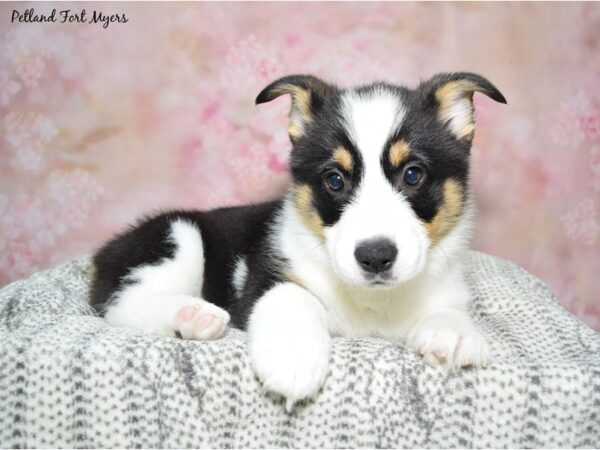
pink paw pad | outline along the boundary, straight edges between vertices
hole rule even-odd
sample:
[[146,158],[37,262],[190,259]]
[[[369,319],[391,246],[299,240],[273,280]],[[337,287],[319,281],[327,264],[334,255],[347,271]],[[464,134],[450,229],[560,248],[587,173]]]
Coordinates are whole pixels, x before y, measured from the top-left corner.
[[198,308],[194,306],[186,306],[179,311],[178,316],[181,320],[185,321],[189,321],[195,315],[198,310]]
[[224,333],[229,322],[229,314],[225,311],[213,305],[206,304],[206,306],[198,305],[189,305],[180,309],[177,314],[177,323],[176,327],[182,338],[186,339],[201,340],[210,340],[220,338]]
[[204,315],[200,315],[196,321],[196,324],[197,328],[202,329],[208,328],[215,320],[216,318],[214,315],[210,314],[202,314]]

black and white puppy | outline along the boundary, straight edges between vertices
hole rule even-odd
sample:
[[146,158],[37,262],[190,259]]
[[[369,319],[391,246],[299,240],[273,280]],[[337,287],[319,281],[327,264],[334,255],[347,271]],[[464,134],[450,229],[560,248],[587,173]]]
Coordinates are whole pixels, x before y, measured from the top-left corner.
[[355,336],[374,335],[405,342],[428,359],[453,368],[470,365],[485,366],[489,360],[488,346],[468,314],[469,292],[462,274],[462,261],[471,230],[473,207],[469,186],[469,158],[474,129],[473,93],[480,92],[503,104],[504,97],[487,79],[473,73],[438,74],[413,90],[383,83],[347,89],[338,88],[312,76],[297,75],[284,77],[267,86],[256,98],[258,105],[288,93],[293,98],[288,131],[294,148],[291,153],[291,183],[284,199],[268,203],[207,211],[173,211],[147,219],[112,240],[96,254],[91,304],[112,324],[154,334],[200,340],[221,338],[228,324],[248,330],[250,358],[256,373],[268,389],[286,396],[289,408],[299,399],[315,395],[327,377],[332,335]]

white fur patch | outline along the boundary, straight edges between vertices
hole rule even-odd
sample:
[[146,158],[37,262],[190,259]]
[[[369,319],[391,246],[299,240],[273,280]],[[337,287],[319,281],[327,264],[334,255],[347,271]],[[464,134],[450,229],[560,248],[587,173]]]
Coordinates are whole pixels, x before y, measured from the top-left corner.
[[176,220],[171,225],[170,239],[175,244],[176,248],[173,258],[165,258],[160,263],[132,269],[127,278],[131,283],[113,295],[105,317],[108,322],[114,325],[132,328],[146,333],[173,336],[177,330],[185,337],[199,339],[213,339],[218,333],[202,333],[206,330],[195,330],[191,323],[184,323],[177,317],[180,310],[189,306],[196,307],[201,314],[211,314],[223,322],[226,326],[229,320],[229,314],[220,308],[200,298],[204,268],[204,255],[202,237],[195,225],[182,220]]
[[399,127],[405,114],[405,110],[398,97],[385,89],[381,89],[368,94],[360,94],[352,90],[347,92],[342,99],[343,104],[342,111],[344,119],[344,124],[349,136],[358,147],[362,157],[371,162],[375,159],[378,163],[384,146],[391,132]]
[[243,289],[244,288],[248,273],[248,268],[247,263],[245,257],[239,257],[236,261],[234,267],[232,280],[234,289],[238,298],[241,297]]
[[458,137],[463,137],[463,133],[466,127],[472,126],[474,110],[471,97],[465,96],[457,96],[448,106],[447,117],[450,117],[449,126],[453,134]]
[[202,236],[194,224],[181,220],[177,220],[171,223],[170,240],[176,245],[175,256],[171,259],[165,259],[159,264],[145,266],[133,269],[127,278],[131,281],[138,283],[138,288],[154,294],[158,293],[181,294],[199,296],[202,288],[204,268],[204,254]]
[[250,317],[248,329],[250,358],[255,371],[265,388],[283,395],[287,400],[286,406],[289,411],[297,400],[314,396],[322,385],[328,372],[331,344],[325,310],[317,298],[299,286],[291,283],[283,283],[274,286],[258,300]]

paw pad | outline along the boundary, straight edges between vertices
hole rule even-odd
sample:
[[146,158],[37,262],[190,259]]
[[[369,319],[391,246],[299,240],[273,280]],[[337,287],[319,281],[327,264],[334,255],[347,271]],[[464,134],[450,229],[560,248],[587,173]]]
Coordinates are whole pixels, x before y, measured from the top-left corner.
[[204,340],[211,340],[220,338],[224,333],[229,322],[230,318],[227,312],[207,302],[205,305],[189,305],[180,309],[177,314],[177,328],[183,339]]

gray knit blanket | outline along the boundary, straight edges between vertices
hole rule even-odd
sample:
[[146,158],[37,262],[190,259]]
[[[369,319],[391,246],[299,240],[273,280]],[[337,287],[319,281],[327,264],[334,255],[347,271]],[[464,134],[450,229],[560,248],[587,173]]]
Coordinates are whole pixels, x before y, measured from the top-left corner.
[[253,374],[247,355],[245,333],[231,329],[223,339],[208,343],[144,335],[134,331],[109,326],[86,304],[89,258],[81,258],[6,286],[0,292],[0,447],[508,447],[600,447],[600,336],[564,310],[543,283],[512,263],[473,251],[469,257],[468,278],[474,295],[473,316],[491,344],[493,363],[488,369],[467,369],[453,375],[439,368],[423,364],[419,357],[401,344],[373,338],[334,340],[331,369],[323,390],[316,399],[299,403],[290,414],[285,411],[283,399],[264,392]]

